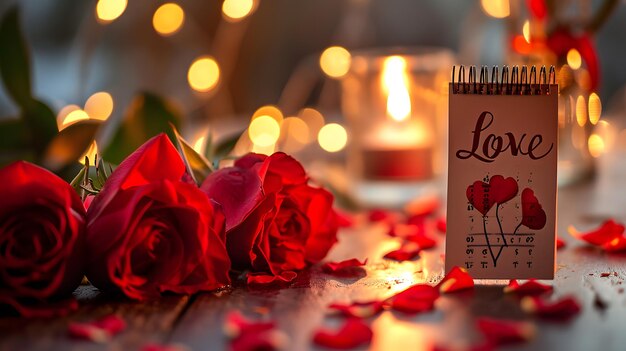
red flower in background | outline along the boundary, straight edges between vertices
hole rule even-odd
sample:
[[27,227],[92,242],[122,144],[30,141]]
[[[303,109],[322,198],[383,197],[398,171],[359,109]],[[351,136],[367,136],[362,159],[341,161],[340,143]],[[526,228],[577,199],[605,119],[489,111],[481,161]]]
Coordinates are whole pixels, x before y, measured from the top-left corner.
[[162,134],[151,139],[122,162],[109,178],[101,191],[89,207],[87,245],[89,252],[87,276],[94,285],[105,290],[121,291],[130,298],[141,299],[155,297],[165,291],[188,294],[220,288],[230,283],[228,275],[230,264],[225,246],[223,213],[196,186],[181,181],[186,167],[166,135]]
[[286,271],[296,271],[304,268],[309,264],[316,263],[323,259],[336,240],[338,225],[337,216],[332,207],[333,197],[327,190],[308,185],[308,178],[302,166],[293,158],[283,153],[276,153],[268,157],[257,154],[249,154],[237,160],[233,167],[222,168],[208,176],[200,188],[222,206],[226,215],[227,249],[235,269],[266,273],[277,276]]
[[72,187],[67,183],[47,170],[20,160],[0,170],[0,226],[0,306],[7,305],[25,317],[47,317],[65,313],[70,309],[77,306],[76,301],[67,298],[81,282],[84,272],[84,245],[85,211],[80,199]]

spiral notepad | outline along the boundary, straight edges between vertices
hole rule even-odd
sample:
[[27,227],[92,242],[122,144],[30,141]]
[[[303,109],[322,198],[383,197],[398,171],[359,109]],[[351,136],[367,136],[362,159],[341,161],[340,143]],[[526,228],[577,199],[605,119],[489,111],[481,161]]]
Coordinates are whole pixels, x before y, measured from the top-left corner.
[[454,67],[452,81],[449,85],[449,156],[446,256],[446,272],[455,266],[466,268],[475,279],[553,279],[555,266],[555,254],[558,106],[558,87],[555,83],[555,68],[517,67],[492,67],[490,76],[488,67],[482,67],[479,72],[474,66],[467,69],[462,66],[458,70]]

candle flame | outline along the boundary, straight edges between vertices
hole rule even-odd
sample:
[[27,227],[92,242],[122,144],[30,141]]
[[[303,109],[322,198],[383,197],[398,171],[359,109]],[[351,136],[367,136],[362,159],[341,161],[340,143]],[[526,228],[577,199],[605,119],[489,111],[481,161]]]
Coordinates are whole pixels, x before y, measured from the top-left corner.
[[404,58],[397,56],[391,56],[385,60],[383,67],[383,89],[388,92],[387,101],[387,113],[393,120],[400,121],[406,120],[411,115],[411,101],[408,86],[408,78],[406,72],[406,62]]

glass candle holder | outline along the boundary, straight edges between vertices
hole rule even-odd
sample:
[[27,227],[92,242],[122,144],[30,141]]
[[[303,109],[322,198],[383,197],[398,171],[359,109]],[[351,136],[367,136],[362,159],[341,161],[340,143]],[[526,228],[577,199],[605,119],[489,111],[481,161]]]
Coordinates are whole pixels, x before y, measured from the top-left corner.
[[350,70],[342,81],[342,111],[348,122],[351,139],[348,151],[348,170],[352,184],[352,192],[356,199],[365,205],[397,207],[426,192],[437,191],[437,181],[445,168],[445,155],[447,120],[447,82],[454,60],[451,51],[438,48],[405,48],[401,49],[383,49],[354,52]]

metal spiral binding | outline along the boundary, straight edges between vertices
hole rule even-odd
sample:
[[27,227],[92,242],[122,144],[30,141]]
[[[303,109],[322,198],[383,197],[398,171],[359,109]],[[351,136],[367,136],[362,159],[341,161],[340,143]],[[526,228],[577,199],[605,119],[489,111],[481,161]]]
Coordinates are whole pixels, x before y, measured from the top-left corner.
[[545,66],[541,66],[537,74],[537,66],[513,66],[509,69],[506,65],[502,67],[501,72],[499,66],[493,66],[491,70],[491,77],[489,76],[489,66],[481,66],[479,74],[476,66],[469,66],[467,77],[465,71],[466,66],[460,65],[457,73],[457,67],[453,65],[452,76],[452,90],[453,94],[507,95],[549,95],[551,91],[550,87],[556,84],[556,72],[553,65],[548,70]]

